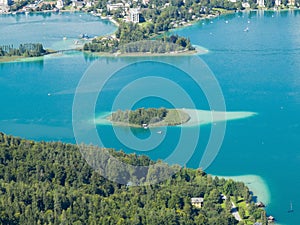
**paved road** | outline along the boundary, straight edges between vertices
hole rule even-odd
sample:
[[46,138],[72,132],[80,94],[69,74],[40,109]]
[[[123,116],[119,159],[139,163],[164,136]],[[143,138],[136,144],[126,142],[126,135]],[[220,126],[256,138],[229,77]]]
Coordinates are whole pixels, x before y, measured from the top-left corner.
[[232,207],[231,211],[233,216],[234,216],[236,220],[241,221],[242,220],[237,209],[237,208],[233,202],[230,203],[232,203]]

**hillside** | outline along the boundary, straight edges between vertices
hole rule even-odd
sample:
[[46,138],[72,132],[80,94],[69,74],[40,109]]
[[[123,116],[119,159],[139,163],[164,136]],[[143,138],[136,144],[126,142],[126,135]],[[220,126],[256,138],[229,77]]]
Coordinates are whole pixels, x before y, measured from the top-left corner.
[[[255,207],[248,189],[243,183],[211,177],[200,170],[182,168],[179,172],[167,180],[158,184],[142,186],[121,185],[107,180],[94,171],[83,159],[77,145],[65,144],[58,142],[51,143],[30,141],[10,136],[0,133],[0,224],[106,224],[128,224],[132,225],[145,224],[186,224],[225,225],[238,223],[230,213],[232,201],[244,199],[247,203],[245,215],[249,221],[265,221],[265,210]],[[135,165],[147,165],[155,163],[145,156],[129,155],[109,149],[109,152],[120,160]],[[191,197],[204,197],[203,208],[197,208],[191,204]],[[222,200],[221,192],[227,196],[227,200]],[[105,149],[95,149],[100,152]],[[118,171],[118,167],[114,167],[116,171]]]

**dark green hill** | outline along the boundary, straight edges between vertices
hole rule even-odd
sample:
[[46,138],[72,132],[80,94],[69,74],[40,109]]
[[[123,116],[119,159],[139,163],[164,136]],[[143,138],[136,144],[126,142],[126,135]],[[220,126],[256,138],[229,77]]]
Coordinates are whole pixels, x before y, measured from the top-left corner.
[[[93,170],[82,158],[77,146],[58,142],[51,143],[30,141],[10,136],[0,133],[0,224],[26,224],[30,225],[41,224],[105,224],[126,224],[130,225],[149,224],[192,224],[219,225],[238,224],[230,212],[231,202],[238,199],[251,200],[251,196],[248,189],[244,184],[211,177],[200,170],[188,169],[183,168],[169,179],[159,184],[137,187],[119,184],[106,180]],[[109,150],[111,154],[123,161],[135,165],[148,165],[154,162],[144,156],[130,155],[120,152]],[[265,213],[263,209],[257,208],[250,202],[245,216],[252,221],[265,220]],[[204,197],[204,203],[202,208],[197,208],[191,204],[191,197]],[[225,201],[220,198],[221,192],[229,196]],[[102,149],[95,149],[99,151],[105,151]]]

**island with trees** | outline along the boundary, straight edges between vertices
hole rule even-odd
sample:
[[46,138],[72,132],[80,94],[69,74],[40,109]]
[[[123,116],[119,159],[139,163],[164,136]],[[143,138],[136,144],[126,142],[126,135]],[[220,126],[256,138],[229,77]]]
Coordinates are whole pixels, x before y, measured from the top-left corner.
[[47,54],[53,53],[54,52],[49,50],[44,49],[43,45],[39,43],[28,43],[26,44],[20,44],[18,48],[16,48],[12,45],[1,45],[0,48],[0,62],[7,61],[11,61],[20,58],[34,57],[38,57],[43,56]]
[[174,126],[182,124],[188,122],[190,118],[188,114],[183,111],[178,109],[154,108],[139,108],[135,110],[124,110],[126,111],[119,110],[111,114],[107,119],[111,121],[113,124],[118,125],[136,127],[145,127],[143,128],[158,126]]
[[151,24],[141,25],[137,23],[125,22],[120,22],[117,30],[115,33],[115,37],[110,36],[106,36],[93,39],[90,43],[86,43],[83,47],[83,51],[98,52],[105,52],[125,54],[140,53],[152,53],[150,54],[159,53],[159,54],[166,53],[178,53],[191,51],[191,52],[195,53],[195,49],[190,42],[189,38],[181,37],[177,35],[171,35],[169,36],[165,34],[161,37],[157,34],[154,33],[154,28]]
[[[114,225],[118,224],[131,225],[183,224],[188,225],[241,225],[258,223],[264,225],[268,224],[265,210],[255,205],[252,194],[244,183],[211,176],[200,169],[179,168],[178,172],[167,179],[156,184],[137,186],[130,184],[120,184],[109,180],[103,177],[89,165],[83,158],[78,145],[66,144],[59,142],[38,142],[26,140],[0,133],[0,224],[26,224],[35,225],[42,224],[49,225],[70,224],[74,225],[97,224]],[[147,156],[132,154],[126,154],[122,151],[93,147],[94,152],[102,152],[106,151],[115,158],[125,163],[137,166],[148,166],[159,162],[152,161]],[[120,173],[120,168],[110,160],[103,159],[102,169],[111,168],[107,173],[112,177]],[[155,179],[155,173],[149,169],[144,171],[143,178],[133,173],[132,175],[137,180]],[[234,202],[241,217],[239,222],[232,214],[232,206]],[[195,202],[195,198],[202,201]]]

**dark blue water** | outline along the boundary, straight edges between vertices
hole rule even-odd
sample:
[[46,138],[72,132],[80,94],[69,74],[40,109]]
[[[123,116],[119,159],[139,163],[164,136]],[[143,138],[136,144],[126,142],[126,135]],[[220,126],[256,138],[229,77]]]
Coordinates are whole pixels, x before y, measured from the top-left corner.
[[[228,122],[223,144],[215,160],[206,171],[210,173],[224,175],[236,175],[255,174],[261,176],[269,186],[272,201],[267,208],[268,213],[274,215],[281,224],[298,224],[300,213],[300,200],[298,193],[300,186],[300,138],[299,116],[300,108],[300,16],[299,11],[286,11],[281,13],[271,12],[263,12],[239,13],[214,19],[212,24],[209,20],[175,32],[181,35],[190,36],[192,43],[208,48],[209,53],[200,57],[205,61],[220,84],[228,111],[250,111],[257,112],[258,116]],[[0,113],[0,129],[6,133],[37,140],[59,140],[75,143],[72,124],[72,107],[75,89],[86,70],[95,62],[93,58],[77,53],[72,53],[61,57],[48,57],[41,61],[0,64],[0,81],[2,105]],[[95,114],[99,115],[105,111],[110,111],[114,100],[122,88],[138,78],[149,76],[157,76],[172,80],[189,94],[198,109],[209,109],[209,105],[202,90],[183,72],[171,66],[148,62],[126,67],[115,74],[104,86],[95,105]],[[145,152],[135,151],[128,147],[115,135],[112,126],[97,126],[97,130],[105,146],[148,155],[154,159],[165,159],[172,154],[183,131],[179,128],[167,128],[161,145]],[[212,124],[201,127],[200,139],[190,159],[185,164],[190,167],[197,168],[212,129]],[[137,58],[99,58],[101,68],[97,70],[100,80],[106,67],[122,65],[126,63],[136,62]],[[156,96],[150,96],[134,103],[133,108],[144,106],[151,107],[173,107],[172,103]],[[149,138],[149,130],[117,128],[123,138],[132,134],[142,140]],[[189,57],[168,57],[174,66],[189,61]],[[98,83],[94,82],[86,88],[87,96],[99,89]],[[52,32],[55,35],[77,36],[78,31],[65,34]],[[143,88],[137,84],[135,92],[128,101],[137,93],[143,93]],[[171,90],[160,86],[159,93],[166,94]],[[89,123],[92,118],[83,113],[83,121]],[[293,203],[294,213],[287,213],[291,200]],[[178,101],[175,107],[186,107],[187,103]],[[11,21],[11,17],[1,17],[1,21]],[[94,142],[87,134],[86,143]],[[0,29],[10,29],[1,22]],[[68,21],[67,17],[62,21],[58,20],[57,25]],[[197,70],[198,66],[191,63],[190,68]],[[51,21],[57,15],[53,15],[44,21]],[[110,26],[108,30],[104,28],[104,34],[114,28]],[[16,24],[26,21],[14,19]],[[188,128],[191,135],[196,128]],[[89,32],[99,34],[97,30]],[[49,40],[49,47],[54,43]],[[57,37],[57,41],[61,41],[61,37]],[[1,41],[5,43],[1,34]],[[244,31],[248,27],[248,32]]]

